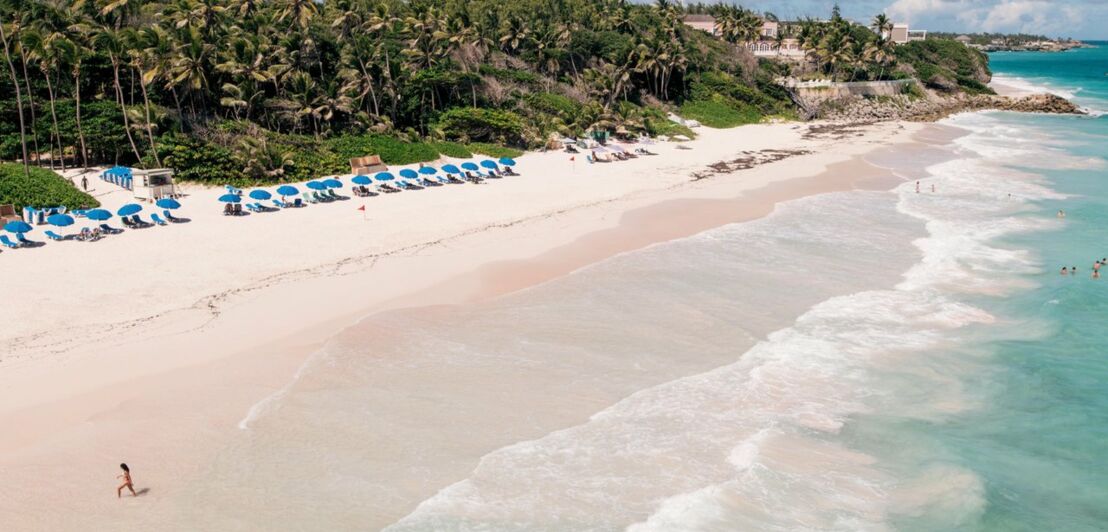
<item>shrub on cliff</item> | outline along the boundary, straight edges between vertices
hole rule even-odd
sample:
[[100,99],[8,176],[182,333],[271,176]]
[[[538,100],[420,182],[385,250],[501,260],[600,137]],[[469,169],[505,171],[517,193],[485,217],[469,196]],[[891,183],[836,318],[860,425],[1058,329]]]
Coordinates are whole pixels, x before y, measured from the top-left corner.
[[930,88],[947,93],[961,91],[970,94],[994,94],[986,85],[991,78],[987,56],[978,50],[966,46],[957,41],[945,39],[928,39],[923,41],[915,41],[896,47],[896,55],[899,62],[910,66],[920,81]]

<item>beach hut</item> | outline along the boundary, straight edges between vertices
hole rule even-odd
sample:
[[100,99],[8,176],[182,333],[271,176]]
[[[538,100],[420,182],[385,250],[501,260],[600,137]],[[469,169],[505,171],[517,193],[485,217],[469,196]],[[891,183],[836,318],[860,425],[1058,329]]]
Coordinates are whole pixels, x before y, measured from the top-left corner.
[[134,198],[140,200],[155,200],[167,197],[175,197],[177,193],[174,182],[174,173],[172,169],[162,168],[158,169],[131,169],[131,181]]

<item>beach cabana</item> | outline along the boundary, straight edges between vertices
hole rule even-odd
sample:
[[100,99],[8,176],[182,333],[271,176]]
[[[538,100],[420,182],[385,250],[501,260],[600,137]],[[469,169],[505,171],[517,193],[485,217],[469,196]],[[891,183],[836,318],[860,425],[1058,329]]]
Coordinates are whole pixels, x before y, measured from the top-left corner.
[[132,189],[132,169],[130,168],[116,165],[106,170],[100,174],[101,180],[114,184],[123,188]]
[[131,170],[131,187],[135,198],[141,200],[154,200],[166,197],[173,197],[177,195],[174,180],[174,173],[172,169],[161,168],[159,169],[137,169]]

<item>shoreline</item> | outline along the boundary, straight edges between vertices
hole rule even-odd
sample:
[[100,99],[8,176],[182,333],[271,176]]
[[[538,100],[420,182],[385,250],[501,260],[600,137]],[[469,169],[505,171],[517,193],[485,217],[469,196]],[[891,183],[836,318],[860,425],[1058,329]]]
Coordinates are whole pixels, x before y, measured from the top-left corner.
[[[148,466],[140,477],[159,489],[144,500],[172,497],[172,479],[195,472],[235,428],[251,406],[282,389],[327,339],[372,314],[406,308],[470,303],[534,286],[618,254],[725,225],[766,216],[778,202],[831,191],[890,185],[860,158],[878,148],[907,143],[926,126],[891,124],[867,125],[862,143],[841,146],[828,139],[802,140],[788,137],[789,124],[754,128],[776,128],[790,147],[811,147],[813,153],[695,181],[680,179],[647,188],[633,188],[613,197],[592,197],[593,202],[521,219],[493,220],[447,239],[411,243],[385,254],[349,259],[313,275],[279,275],[258,287],[233,289],[213,297],[217,305],[207,309],[170,310],[151,321],[158,331],[123,330],[136,338],[112,336],[57,355],[0,366],[1,420],[25,429],[0,439],[4,466],[20,479],[26,474],[56,482],[77,471],[86,479],[59,492],[95,520],[121,518],[120,510],[98,503],[99,476],[108,475],[118,453],[148,464],[160,457],[174,456],[174,463],[157,472]],[[709,132],[718,142],[729,143],[758,129]],[[0,507],[8,515],[30,501],[14,492]],[[382,286],[378,278],[414,280],[406,286]],[[137,441],[120,450],[118,442],[137,440],[156,433],[156,441]],[[677,170],[690,175],[707,165],[696,164]],[[850,178],[820,179],[824,176],[851,173]],[[371,292],[364,297],[351,294],[353,288]],[[668,154],[645,160],[666,163]],[[243,338],[241,330],[251,330],[254,338]],[[694,151],[708,143],[693,141]]]

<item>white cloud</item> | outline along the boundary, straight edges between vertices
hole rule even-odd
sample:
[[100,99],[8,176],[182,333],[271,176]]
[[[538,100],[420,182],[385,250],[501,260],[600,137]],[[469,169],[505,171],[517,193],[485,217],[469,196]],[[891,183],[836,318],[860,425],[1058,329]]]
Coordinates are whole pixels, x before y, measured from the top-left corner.
[[1087,4],[1041,0],[896,0],[885,10],[893,19],[909,23],[915,26],[924,25],[948,26],[953,22],[964,31],[1013,32],[1056,34],[1068,33],[1084,25],[1089,9],[1097,9]]

